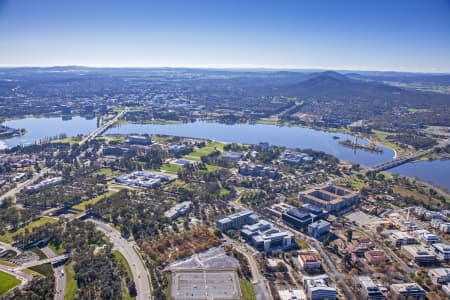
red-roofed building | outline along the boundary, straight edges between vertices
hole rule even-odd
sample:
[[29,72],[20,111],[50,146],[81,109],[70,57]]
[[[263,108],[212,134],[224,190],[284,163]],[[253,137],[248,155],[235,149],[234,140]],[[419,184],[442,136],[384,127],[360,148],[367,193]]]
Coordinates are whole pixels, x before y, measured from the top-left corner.
[[321,268],[321,263],[317,255],[313,254],[302,254],[298,256],[299,262],[300,265],[302,269],[317,269]]
[[368,262],[369,263],[375,265],[377,265],[383,262],[387,262],[389,260],[387,256],[385,255],[384,251],[380,250],[371,250],[364,253],[364,256]]

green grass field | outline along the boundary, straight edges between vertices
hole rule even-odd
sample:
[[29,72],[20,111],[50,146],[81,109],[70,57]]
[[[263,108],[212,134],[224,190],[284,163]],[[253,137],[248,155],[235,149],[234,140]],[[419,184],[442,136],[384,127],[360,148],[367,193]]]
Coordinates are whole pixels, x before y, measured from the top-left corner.
[[88,204],[95,204],[116,193],[115,191],[108,191],[104,193],[88,200],[82,202],[78,204],[73,206],[72,208],[79,211],[85,211]]
[[255,292],[254,291],[251,282],[245,279],[239,279],[240,287],[241,287],[242,295],[241,300],[256,300]]
[[52,251],[59,255],[65,254],[63,253],[66,251],[62,248],[56,248],[54,244],[49,243],[48,246]]
[[54,274],[52,266],[50,263],[49,263],[41,265],[37,266],[36,266],[29,268],[29,269],[38,273],[46,277],[48,277]]
[[57,222],[57,220],[53,218],[47,217],[43,217],[39,219],[32,222],[31,222],[25,226],[14,232],[8,232],[1,236],[0,237],[0,241],[3,242],[7,243],[11,243],[13,242],[16,235],[25,231],[25,228],[28,228],[31,232],[33,228],[35,228],[48,224]]
[[75,273],[73,269],[73,262],[69,263],[71,264],[65,266],[64,268],[66,275],[66,286],[64,296],[64,300],[70,300],[74,299],[77,288],[77,283],[75,277]]
[[295,241],[300,248],[303,249],[308,249],[310,248],[309,244],[308,244],[304,241],[296,238]]
[[133,278],[131,268],[128,263],[124,256],[118,251],[113,251],[113,253],[117,260],[121,262],[121,263],[125,268],[126,273],[129,278]]
[[4,295],[5,294],[10,290],[16,286],[20,284],[21,281],[17,279],[17,278],[7,273],[0,271],[0,295]]
[[382,144],[397,151],[398,152],[403,150],[396,144],[388,140],[387,139],[387,135],[388,137],[389,133],[381,131],[373,130],[373,133],[378,141]]
[[44,252],[40,249],[36,247],[35,247],[30,250],[39,256],[39,259],[46,259],[47,257]]
[[108,176],[116,176],[120,175],[120,171],[114,170],[113,170],[110,168],[101,168],[97,173],[101,175]]
[[230,191],[224,188],[221,188],[219,191],[219,196],[225,196],[231,193],[230,192]]
[[167,173],[176,174],[178,173],[178,170],[182,169],[182,166],[173,164],[163,164],[160,169],[167,172]]
[[206,156],[210,154],[216,150],[222,151],[223,153],[224,146],[225,145],[219,142],[209,142],[203,148],[199,148],[188,154],[182,157],[185,159],[199,161],[202,156]]

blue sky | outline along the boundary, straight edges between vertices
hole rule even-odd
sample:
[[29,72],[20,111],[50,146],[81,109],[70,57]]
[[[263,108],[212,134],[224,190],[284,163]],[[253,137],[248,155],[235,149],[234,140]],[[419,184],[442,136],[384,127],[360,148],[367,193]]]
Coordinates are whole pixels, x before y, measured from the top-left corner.
[[141,0],[0,0],[0,66],[43,66],[66,65],[105,66],[119,67],[125,66],[152,67],[150,66],[308,68],[363,70],[385,70],[431,72],[450,72],[450,0],[271,0],[167,0],[163,1]]

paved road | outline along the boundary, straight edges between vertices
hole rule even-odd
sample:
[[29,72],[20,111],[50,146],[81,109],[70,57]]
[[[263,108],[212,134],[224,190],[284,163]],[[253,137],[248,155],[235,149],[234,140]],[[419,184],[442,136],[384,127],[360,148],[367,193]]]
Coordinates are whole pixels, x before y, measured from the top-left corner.
[[50,263],[55,263],[66,259],[70,257],[72,255],[68,254],[62,254],[64,255],[55,256],[50,258],[44,259],[28,262],[14,268],[15,271],[19,271],[22,270],[36,266],[45,264]]
[[[65,289],[66,285],[66,275],[63,271],[64,269],[64,265],[59,265],[58,267],[54,267],[55,285],[55,291],[54,300],[63,300],[64,298]],[[57,254],[53,252],[54,251],[47,247],[45,247],[41,249],[48,258],[52,258],[57,256]]]
[[119,233],[108,224],[102,222],[97,220],[91,219],[86,220],[93,223],[94,223],[100,231],[104,232],[107,235],[114,246],[114,249],[119,251],[125,258],[130,266],[135,284],[137,292],[137,300],[151,299],[151,290],[148,278],[148,273],[144,264],[140,259],[134,249],[134,242],[130,242],[125,239],[121,237],[120,233]]
[[45,168],[43,169],[42,169],[40,173],[36,173],[29,179],[25,181],[20,183],[14,188],[10,190],[4,194],[0,196],[0,205],[6,198],[13,197],[18,193],[24,188],[34,183],[35,182],[47,173],[49,169]]
[[335,281],[345,295],[345,299],[349,299],[356,300],[355,296],[352,291],[344,281],[343,278],[345,274],[341,273],[335,266],[335,262],[331,261],[329,256],[324,249],[323,244],[315,239],[306,235],[287,226],[280,221],[276,222],[278,226],[284,228],[293,232],[302,239],[312,246],[319,254],[322,260],[325,264],[327,270],[327,274]]
[[129,109],[125,109],[117,114],[114,118],[108,121],[100,127],[97,128],[87,136],[83,139],[80,141],[80,145],[81,145],[95,138],[100,135],[117,122],[128,110]]
[[252,282],[254,290],[256,297],[256,299],[260,300],[270,300],[274,298],[270,294],[269,290],[267,286],[267,281],[260,271],[254,256],[255,253],[253,252],[244,245],[243,245],[238,241],[232,239],[226,236],[224,236],[228,243],[232,243],[234,248],[241,253],[246,257],[249,264],[253,279]]
[[0,242],[0,248],[3,248],[5,250],[9,250],[13,251],[17,253],[17,255],[21,254],[22,252],[21,250],[11,245],[6,243]]

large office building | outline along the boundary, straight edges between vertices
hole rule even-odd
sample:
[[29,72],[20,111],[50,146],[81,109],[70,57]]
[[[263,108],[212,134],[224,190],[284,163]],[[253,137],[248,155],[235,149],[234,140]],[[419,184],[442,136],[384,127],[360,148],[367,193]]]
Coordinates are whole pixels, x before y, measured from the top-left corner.
[[367,300],[382,300],[386,298],[379,288],[370,277],[366,276],[357,276],[355,279],[355,285],[356,289],[361,293],[362,299]]
[[226,160],[231,161],[237,162],[238,161],[243,157],[243,153],[237,152],[226,152],[222,154],[221,158]]
[[417,244],[417,240],[414,237],[407,233],[402,231],[396,231],[392,233],[389,238],[391,242],[395,247],[400,248],[401,246],[408,245]]
[[317,239],[318,239],[327,234],[330,232],[330,223],[324,220],[320,220],[308,225],[308,235],[309,235]]
[[399,284],[391,284],[390,287],[392,299],[400,299],[398,300],[407,299],[426,299],[426,294],[425,292],[418,284],[414,283],[403,283]]
[[436,284],[446,284],[450,282],[450,268],[432,268],[434,269],[429,269],[428,274],[428,275],[433,283]]
[[433,252],[421,245],[406,245],[401,247],[401,251],[405,254],[405,256],[412,260],[416,263],[421,265],[428,264],[435,262],[436,258],[436,256]]
[[429,245],[440,242],[440,238],[436,235],[431,233],[427,230],[421,229],[423,230],[418,230],[414,231],[414,233],[420,241]]
[[229,216],[221,219],[216,222],[216,226],[221,230],[225,232],[231,229],[239,230],[242,226],[249,224],[253,224],[255,221],[255,216],[253,215],[253,211],[244,211]]
[[442,261],[446,261],[450,259],[450,245],[445,244],[441,243],[435,243],[437,244],[433,244],[432,247],[436,256],[438,260]]
[[319,207],[331,213],[338,214],[344,212],[358,202],[359,196],[358,192],[353,191],[345,188],[334,186],[336,185],[330,185],[320,188],[316,188],[308,190],[299,194],[299,199],[305,203],[311,204]]
[[323,274],[324,275],[310,276],[303,276],[303,284],[306,292],[309,299],[314,300],[335,300],[337,295],[336,288],[329,286],[329,279],[327,275]]
[[241,163],[238,169],[239,174],[243,175],[244,176],[261,177],[265,177],[269,178],[274,179],[281,177],[281,175],[278,170],[277,168],[268,166],[251,164],[247,163]]
[[148,145],[152,144],[152,140],[150,136],[146,135],[141,136],[137,135],[133,135],[128,137],[128,143],[131,144]]
[[251,225],[244,225],[240,233],[246,240],[249,243],[259,251],[267,251],[282,250],[291,248],[293,244],[292,243],[293,235],[291,232],[280,229],[269,222],[264,220],[261,220],[256,223]]
[[295,229],[300,230],[307,227],[311,223],[326,217],[327,213],[328,212],[312,204],[305,204],[304,206],[289,209],[282,213],[282,220],[287,224]]

